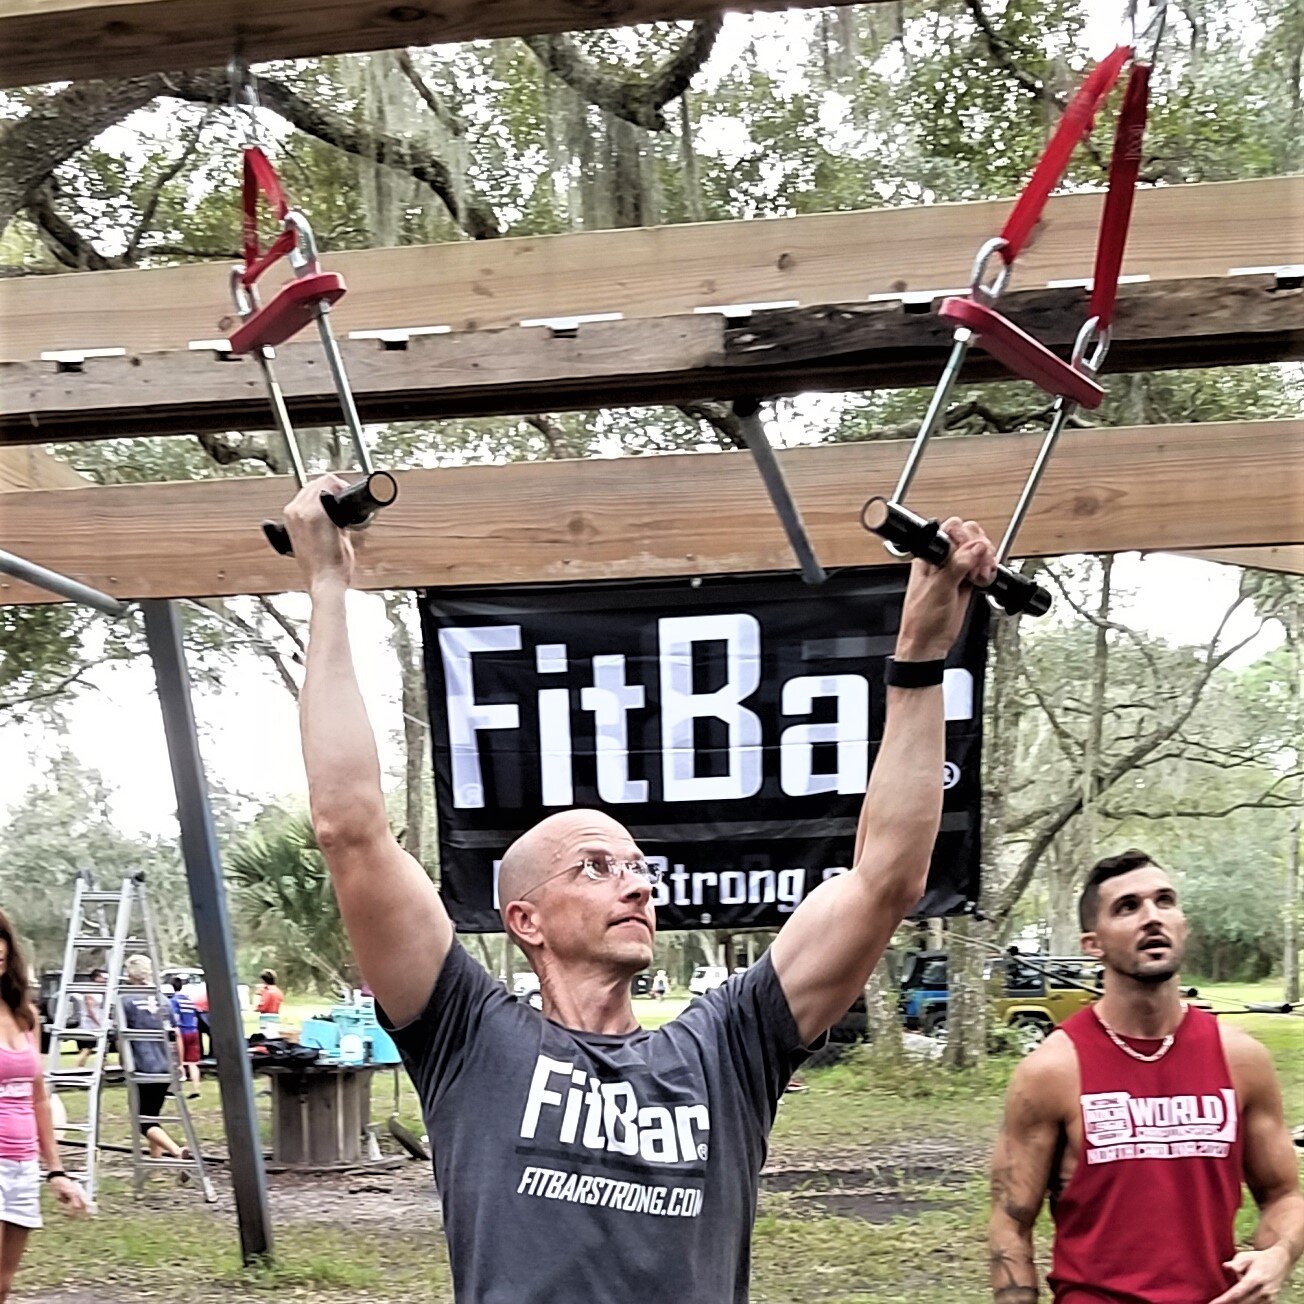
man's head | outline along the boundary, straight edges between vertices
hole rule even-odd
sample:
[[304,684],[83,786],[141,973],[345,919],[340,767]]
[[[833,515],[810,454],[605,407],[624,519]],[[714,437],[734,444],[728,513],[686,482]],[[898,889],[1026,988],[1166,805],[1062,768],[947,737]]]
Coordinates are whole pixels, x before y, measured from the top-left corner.
[[90,980],[98,984],[106,985],[107,981],[107,973],[105,969],[98,967],[91,970],[90,976]]
[[142,954],[136,954],[127,958],[124,967],[124,973],[129,983],[136,985],[153,985],[153,970],[152,963],[149,957]]
[[647,967],[652,961],[656,922],[651,900],[652,884],[638,869],[644,860],[629,831],[609,816],[593,810],[573,810],[552,815],[518,838],[508,849],[501,863],[498,883],[500,910],[506,929],[536,965],[546,955],[561,963],[596,963],[631,976]]
[[176,993],[180,993],[183,989],[184,984],[182,979],[177,976],[173,976],[170,981],[171,989]]
[[1182,962],[1188,929],[1170,876],[1143,851],[1134,848],[1096,863],[1081,895],[1079,907],[1083,951],[1102,961],[1107,969],[1148,985],[1162,984],[1178,973]]
[[276,972],[270,969],[264,969],[259,976],[259,981],[266,986],[275,986],[277,982],[277,977]]

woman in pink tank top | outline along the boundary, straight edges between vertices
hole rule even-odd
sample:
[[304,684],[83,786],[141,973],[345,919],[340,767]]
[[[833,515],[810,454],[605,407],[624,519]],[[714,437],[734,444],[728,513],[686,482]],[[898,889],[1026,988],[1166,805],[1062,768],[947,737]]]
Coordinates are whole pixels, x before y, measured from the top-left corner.
[[52,1192],[69,1213],[85,1213],[89,1209],[82,1188],[62,1171],[40,1060],[37,1017],[28,996],[28,969],[7,916],[0,910],[0,1304],[7,1300],[31,1230],[42,1225],[40,1206],[40,1166],[43,1161]]

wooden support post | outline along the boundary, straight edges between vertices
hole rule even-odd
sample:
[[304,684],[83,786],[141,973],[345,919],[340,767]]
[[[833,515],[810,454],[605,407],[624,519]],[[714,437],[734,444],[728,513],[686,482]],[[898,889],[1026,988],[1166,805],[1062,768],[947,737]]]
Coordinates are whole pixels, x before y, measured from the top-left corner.
[[[738,452],[467,467],[403,473],[399,500],[365,538],[356,582],[363,589],[384,589],[783,570],[792,567],[789,547],[747,453]],[[1082,430],[1065,435],[1020,537],[1020,555],[1304,544],[1304,420]],[[267,548],[258,522],[279,513],[293,491],[289,480],[269,477],[13,494],[4,499],[4,540],[33,559],[119,597],[208,596],[279,592],[302,585],[296,565]],[[891,490],[907,450],[900,440],[788,449],[778,455],[822,561],[828,566],[889,564],[892,559],[857,523],[866,497]],[[941,516],[959,510],[997,532],[1007,519],[1041,436],[1032,434],[939,440],[930,451],[910,499],[917,511]],[[48,596],[0,577],[0,603],[48,600]]]

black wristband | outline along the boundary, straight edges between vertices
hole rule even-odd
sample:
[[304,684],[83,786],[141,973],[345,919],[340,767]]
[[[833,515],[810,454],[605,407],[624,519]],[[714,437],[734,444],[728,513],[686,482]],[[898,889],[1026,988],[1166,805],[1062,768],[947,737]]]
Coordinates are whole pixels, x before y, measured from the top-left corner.
[[60,1169],[47,1170],[44,1181],[49,1182],[58,1178],[65,1178],[68,1176],[67,1171]]
[[909,689],[923,688],[937,686],[943,683],[945,660],[941,659],[925,661],[899,661],[893,657],[889,657],[886,663],[884,679],[888,686]]

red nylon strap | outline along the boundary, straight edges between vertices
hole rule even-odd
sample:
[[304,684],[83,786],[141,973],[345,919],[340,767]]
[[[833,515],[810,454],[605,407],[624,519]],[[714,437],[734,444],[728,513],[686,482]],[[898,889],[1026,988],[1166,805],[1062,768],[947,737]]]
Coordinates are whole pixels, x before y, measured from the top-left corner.
[[1133,63],[1117,125],[1106,199],[1103,207],[1097,250],[1089,315],[1098,318],[1100,330],[1108,328],[1112,322],[1119,279],[1141,160],[1143,139],[1147,116],[1151,65],[1142,63]]
[[294,231],[284,230],[264,253],[260,253],[258,225],[258,202],[260,193],[267,198],[279,222],[283,220],[290,208],[274,166],[260,148],[251,147],[244,150],[243,181],[243,234],[245,270],[240,279],[245,286],[250,286],[274,263],[294,249],[296,237]]
[[1125,64],[1133,52],[1130,46],[1120,46],[1096,66],[1070,102],[1036,168],[1000,233],[1005,243],[999,254],[1008,266],[1016,259],[1039,221],[1047,200],[1062,178],[1072,154],[1079,143],[1089,135],[1097,112],[1118,79]]

